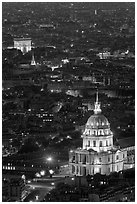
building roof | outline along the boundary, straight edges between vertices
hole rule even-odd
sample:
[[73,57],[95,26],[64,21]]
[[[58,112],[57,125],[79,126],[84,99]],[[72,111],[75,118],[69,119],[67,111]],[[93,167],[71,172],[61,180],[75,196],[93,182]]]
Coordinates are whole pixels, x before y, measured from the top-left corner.
[[127,137],[129,138],[120,139],[119,138],[118,143],[121,148],[132,147],[130,146],[135,146],[135,137]]

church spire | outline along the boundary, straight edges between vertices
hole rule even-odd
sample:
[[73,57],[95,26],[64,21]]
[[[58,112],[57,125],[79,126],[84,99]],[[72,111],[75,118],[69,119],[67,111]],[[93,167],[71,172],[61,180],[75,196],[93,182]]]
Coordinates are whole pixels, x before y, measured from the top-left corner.
[[36,64],[34,56],[34,52],[32,55],[31,65],[35,66]]
[[95,114],[101,113],[101,110],[100,105],[101,105],[99,101],[98,103],[98,91],[97,89],[96,98],[96,99],[94,111]]
[[98,103],[98,91],[97,89],[96,98],[96,103]]

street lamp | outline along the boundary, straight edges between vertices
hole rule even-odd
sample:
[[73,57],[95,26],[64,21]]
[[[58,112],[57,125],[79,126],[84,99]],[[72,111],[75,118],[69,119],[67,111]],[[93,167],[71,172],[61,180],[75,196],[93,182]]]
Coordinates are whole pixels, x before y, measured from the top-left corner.
[[49,167],[50,171],[49,169],[50,177],[51,178],[52,178],[52,174],[55,172],[51,169],[50,170],[51,166],[51,161],[52,163],[53,159],[52,157],[48,157],[47,160],[49,164]]
[[51,162],[49,161],[52,161],[52,157],[48,157],[47,160],[47,161]]
[[50,175],[50,177],[51,179],[54,172],[51,168],[49,171]]
[[45,175],[45,171],[43,169],[40,173],[41,176],[44,176]]

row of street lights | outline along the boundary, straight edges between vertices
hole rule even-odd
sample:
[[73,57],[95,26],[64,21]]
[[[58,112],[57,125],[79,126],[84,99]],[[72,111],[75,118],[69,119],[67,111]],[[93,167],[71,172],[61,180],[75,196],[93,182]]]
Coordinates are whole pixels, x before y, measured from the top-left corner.
[[[36,173],[36,177],[46,176],[45,175],[45,170],[41,170],[40,173]],[[49,157],[46,159],[49,164],[49,167],[52,166],[50,165],[53,160],[53,158],[51,157]],[[49,171],[50,175],[50,177],[51,179],[54,172],[51,168]]]

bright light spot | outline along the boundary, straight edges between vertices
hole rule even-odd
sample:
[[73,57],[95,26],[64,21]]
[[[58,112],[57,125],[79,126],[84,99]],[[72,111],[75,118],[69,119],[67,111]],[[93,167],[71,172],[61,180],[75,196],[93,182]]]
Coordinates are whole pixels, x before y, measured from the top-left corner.
[[52,174],[55,172],[51,169],[50,171],[49,169],[49,173]]
[[45,175],[45,171],[43,170],[40,172],[41,176],[44,176]]
[[38,200],[38,197],[40,196],[36,195],[36,200]]
[[73,177],[71,180],[75,180]]
[[51,182],[51,185],[55,185],[54,181],[52,184]]
[[22,175],[22,179],[26,180],[24,179],[26,178],[25,175]]
[[69,45],[72,47],[75,45],[73,44]]
[[49,157],[48,156],[47,161],[52,161],[52,159],[53,158]]
[[42,176],[38,173],[34,174],[37,176],[35,177],[40,177]]
[[69,63],[69,60],[67,59],[62,59],[63,64],[65,64]]
[[69,139],[73,139],[68,135],[67,138]]
[[31,183],[30,179],[29,181],[28,179],[27,183]]

